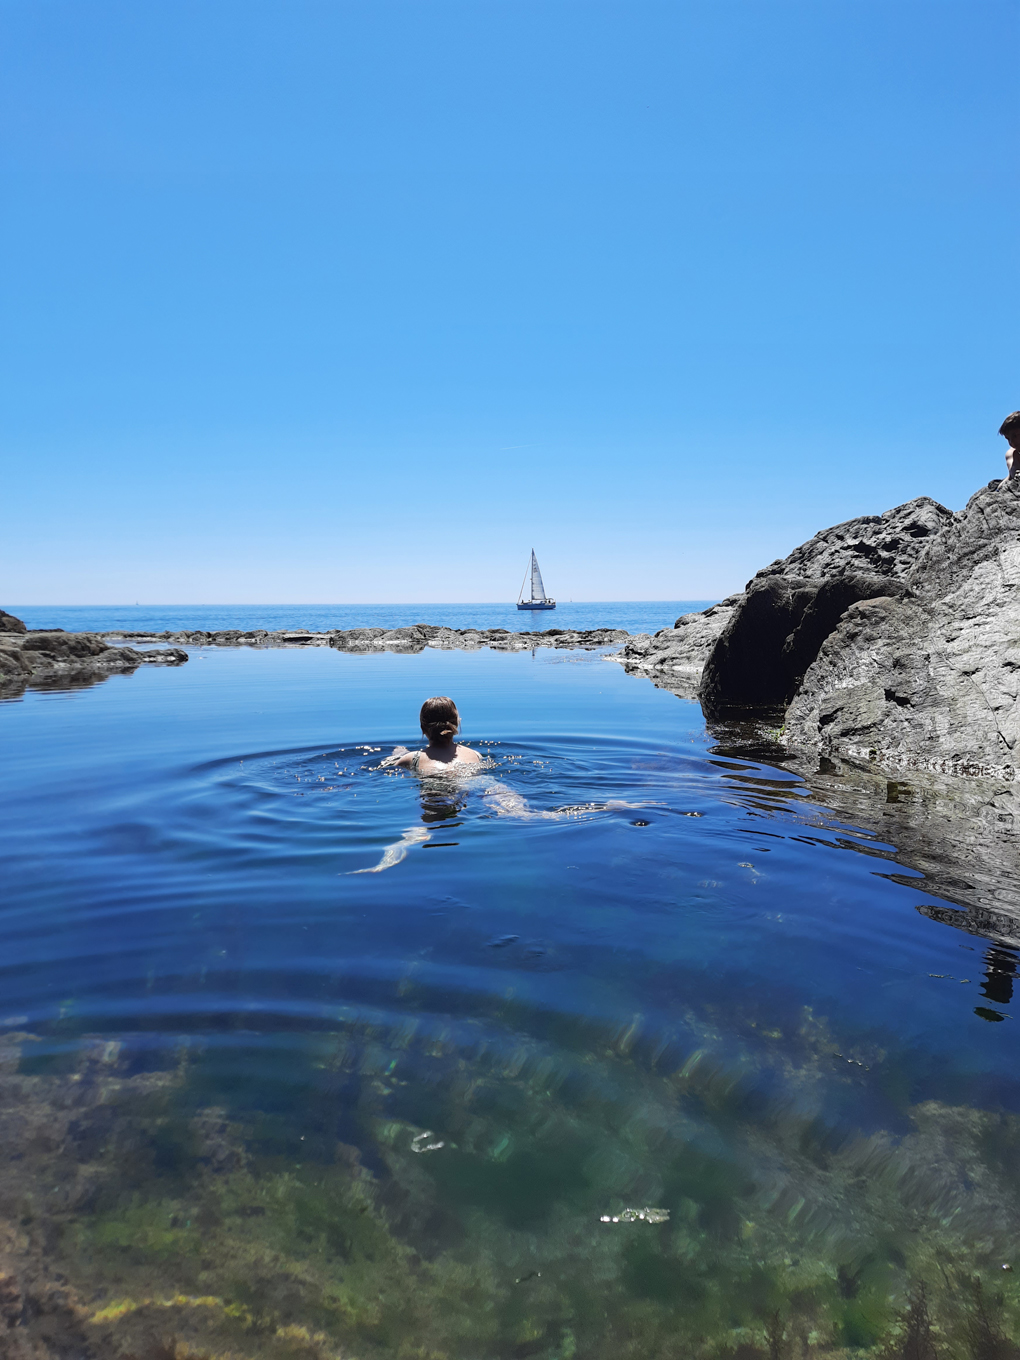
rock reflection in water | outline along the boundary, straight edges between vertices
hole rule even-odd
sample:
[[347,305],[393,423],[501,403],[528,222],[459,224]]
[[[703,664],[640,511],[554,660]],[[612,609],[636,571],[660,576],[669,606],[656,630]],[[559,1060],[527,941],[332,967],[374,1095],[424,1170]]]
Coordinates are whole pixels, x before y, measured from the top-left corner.
[[[953,915],[920,908],[929,917],[1012,948],[1020,947],[1020,840],[1014,830],[1020,823],[1020,789],[1010,780],[959,776],[951,777],[912,771],[897,780],[865,763],[836,758],[791,756],[774,734],[751,722],[717,725],[715,753],[731,760],[743,758],[774,764],[803,780],[802,795],[826,817],[843,818],[856,829],[869,831],[887,847],[891,880],[916,887],[963,908]],[[923,880],[895,873],[896,863],[923,876]]]
[[985,981],[982,987],[982,991],[986,998],[1005,1006],[1013,1000],[1013,983],[1017,969],[1017,954],[1012,951],[992,947],[986,954],[986,964]]

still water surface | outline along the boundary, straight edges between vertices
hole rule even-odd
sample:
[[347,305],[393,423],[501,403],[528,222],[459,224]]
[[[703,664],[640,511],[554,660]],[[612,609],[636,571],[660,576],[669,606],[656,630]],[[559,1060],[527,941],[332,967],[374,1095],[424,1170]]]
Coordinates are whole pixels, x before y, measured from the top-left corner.
[[[823,813],[783,769],[713,755],[698,709],[588,653],[382,655],[204,649],[180,670],[147,670],[78,692],[34,694],[1,706],[4,894],[0,995],[11,1077],[3,1099],[64,1133],[42,1143],[8,1120],[1,1194],[34,1204],[31,1228],[83,1301],[93,1342],[118,1353],[157,1335],[197,1354],[442,1357],[901,1354],[925,1330],[962,1358],[1019,1334],[1020,1038],[1001,975],[990,993],[980,943],[918,914],[925,888],[889,881],[888,847]],[[414,741],[417,706],[430,693],[452,693],[486,768],[456,788],[376,768],[393,743]]]

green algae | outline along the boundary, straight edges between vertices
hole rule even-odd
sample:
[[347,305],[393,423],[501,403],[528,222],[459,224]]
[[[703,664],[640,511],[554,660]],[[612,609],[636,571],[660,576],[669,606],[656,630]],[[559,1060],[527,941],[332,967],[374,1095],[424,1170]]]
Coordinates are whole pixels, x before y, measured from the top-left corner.
[[[835,1083],[878,1082],[884,1057],[876,1050],[848,1058],[817,1018],[804,1014],[795,1046],[770,1036],[759,1058],[783,1078],[775,1100],[748,1106],[746,1066],[725,1062],[706,1027],[697,1048],[667,1068],[644,1060],[632,1037],[569,1054],[519,1037],[507,1046],[354,1022],[309,1045],[309,1094],[288,1134],[283,1116],[197,1104],[212,1087],[199,1057],[158,1073],[127,1075],[117,1045],[86,1048],[75,1071],[29,1075],[4,1070],[4,1103],[29,1112],[19,1131],[8,1117],[0,1127],[9,1160],[0,1179],[0,1209],[69,1284],[99,1356],[141,1356],[157,1342],[182,1355],[422,1360],[474,1360],[481,1357],[686,1357],[713,1360],[853,1355],[1005,1360],[1020,1355],[1020,1120],[1009,1114],[928,1100],[905,1110],[905,1133],[830,1127],[818,1099]],[[46,1123],[55,1132],[46,1148],[25,1139]],[[341,1108],[352,1142],[331,1136]],[[626,1210],[637,1204],[655,1206],[654,1222]]]

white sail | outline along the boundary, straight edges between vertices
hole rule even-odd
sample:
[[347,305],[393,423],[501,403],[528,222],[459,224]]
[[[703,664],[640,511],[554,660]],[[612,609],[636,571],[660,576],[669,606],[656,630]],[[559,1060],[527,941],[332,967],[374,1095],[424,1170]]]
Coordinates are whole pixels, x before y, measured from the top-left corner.
[[545,592],[541,574],[534,551],[531,552],[531,602],[545,603],[547,598]]

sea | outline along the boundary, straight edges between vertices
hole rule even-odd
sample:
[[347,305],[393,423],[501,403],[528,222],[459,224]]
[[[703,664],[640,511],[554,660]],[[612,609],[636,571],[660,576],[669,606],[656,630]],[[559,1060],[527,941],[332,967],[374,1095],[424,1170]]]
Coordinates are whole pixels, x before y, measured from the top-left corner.
[[652,633],[672,626],[679,615],[708,608],[712,600],[631,602],[559,602],[553,611],[519,611],[513,602],[481,604],[196,605],[66,606],[4,606],[33,629],[58,628],[68,631],[142,631],[290,629],[321,631],[367,627],[393,628],[425,623],[461,629],[505,628],[512,631],[540,631],[547,628],[576,629],[613,628],[635,633]]
[[[821,805],[785,764],[726,753],[706,730],[699,707],[632,676],[599,651],[369,653],[194,647],[179,668],[147,667],[87,687],[33,691],[1,704],[0,931],[0,1311],[18,1341],[61,1355],[356,1360],[772,1360],[1014,1356],[1020,1332],[1020,1040],[1006,949],[923,915],[941,902],[888,842]],[[481,605],[350,610],[20,611],[35,627],[340,626],[377,621],[503,622]],[[456,698],[466,741],[485,758],[470,777],[425,780],[385,762],[398,745],[416,746],[418,706],[432,693]],[[644,629],[672,621],[674,604],[577,607],[577,619]]]

